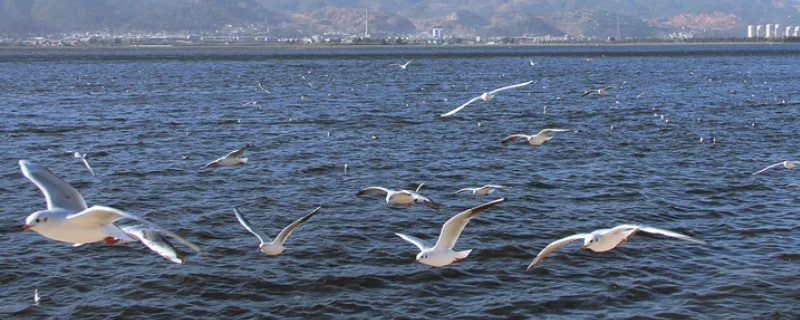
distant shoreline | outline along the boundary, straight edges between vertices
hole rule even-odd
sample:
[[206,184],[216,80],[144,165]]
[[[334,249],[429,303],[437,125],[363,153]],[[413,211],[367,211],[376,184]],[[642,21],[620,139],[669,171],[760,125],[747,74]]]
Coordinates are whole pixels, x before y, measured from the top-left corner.
[[131,49],[225,49],[344,49],[369,48],[404,48],[425,47],[429,48],[444,47],[501,47],[505,46],[512,47],[567,46],[605,47],[622,46],[648,46],[681,45],[689,46],[696,45],[762,45],[767,46],[800,43],[799,42],[736,41],[710,41],[678,41],[674,42],[658,41],[595,42],[578,42],[518,43],[499,43],[437,44],[329,44],[322,43],[308,44],[262,43],[212,44],[174,45],[90,45],[68,46],[43,46],[21,45],[0,45],[0,51],[9,50],[53,50],[76,51],[109,51]]

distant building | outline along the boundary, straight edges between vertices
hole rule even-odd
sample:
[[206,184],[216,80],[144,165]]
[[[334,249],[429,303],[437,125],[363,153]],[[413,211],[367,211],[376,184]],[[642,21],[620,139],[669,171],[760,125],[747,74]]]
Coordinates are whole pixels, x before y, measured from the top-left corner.
[[432,29],[431,34],[432,38],[437,39],[443,39],[443,28],[437,26]]
[[757,25],[756,28],[756,37],[763,37],[763,26],[761,25]]
[[790,26],[786,26],[784,32],[784,37],[789,38],[787,37],[792,37],[792,27]]
[[771,24],[766,24],[765,29],[765,37],[768,38],[773,38],[774,36],[774,32],[773,25]]
[[793,37],[800,37],[800,26],[795,26],[793,34]]
[[780,24],[774,24],[773,28],[773,37],[776,38],[780,38],[781,36],[780,29]]
[[755,26],[753,25],[748,25],[747,28],[747,38],[753,38],[756,36],[755,31]]

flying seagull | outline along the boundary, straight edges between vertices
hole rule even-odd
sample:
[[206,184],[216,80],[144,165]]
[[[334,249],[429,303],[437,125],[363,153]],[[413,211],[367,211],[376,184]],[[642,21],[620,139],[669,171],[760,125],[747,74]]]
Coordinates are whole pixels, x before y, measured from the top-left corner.
[[406,69],[409,64],[415,60],[410,60],[403,64],[395,63],[386,64],[386,66],[397,66],[402,69]]
[[484,185],[484,186],[476,188],[464,188],[459,190],[454,193],[457,194],[464,192],[469,192],[473,194],[474,195],[488,195],[492,193],[497,189],[505,188],[509,188],[510,187],[499,185]]
[[406,207],[410,207],[415,203],[421,202],[425,205],[433,209],[437,210],[441,207],[429,198],[420,194],[419,191],[424,183],[419,185],[416,191],[406,190],[393,190],[381,187],[369,187],[361,190],[355,195],[359,195],[375,193],[386,193],[385,203],[388,206],[392,203],[402,204]]
[[604,252],[615,248],[625,242],[632,236],[638,232],[642,232],[659,235],[705,244],[706,242],[685,235],[662,229],[638,225],[621,225],[610,229],[602,229],[594,231],[588,234],[578,234],[570,236],[554,241],[544,248],[531,263],[527,269],[530,269],[555,250],[573,241],[579,240],[583,240],[584,244],[581,250],[590,250],[596,252]]
[[498,203],[506,200],[502,198],[485,203],[464,211],[452,217],[443,225],[438,239],[435,245],[431,246],[427,241],[411,236],[399,233],[396,233],[397,236],[413,244],[419,248],[421,252],[417,254],[415,262],[421,263],[436,267],[442,267],[463,260],[471,253],[472,249],[461,251],[454,251],[453,247],[467,224],[474,216]]
[[514,134],[508,136],[501,141],[502,144],[504,144],[515,141],[518,139],[525,139],[532,145],[540,145],[552,139],[551,133],[556,132],[580,132],[576,130],[558,129],[543,129],[538,133],[534,135]]
[[270,256],[275,256],[280,254],[289,248],[284,247],[283,245],[294,229],[298,228],[303,223],[309,219],[318,212],[322,208],[320,206],[304,216],[290,224],[281,231],[273,241],[265,234],[259,230],[252,227],[252,225],[245,218],[237,208],[233,209],[238,220],[242,226],[257,237],[260,241],[259,248],[262,252]]
[[783,161],[768,166],[765,168],[758,171],[752,173],[752,175],[756,175],[764,172],[770,169],[777,167],[782,166],[788,169],[792,169],[793,168],[798,164],[800,164],[800,161]]
[[477,97],[473,98],[460,106],[446,113],[439,115],[442,117],[446,117],[454,114],[475,101],[482,100],[487,102],[492,100],[497,93],[506,90],[524,86],[529,85],[535,81],[529,81],[527,82],[521,83],[499,88],[489,92],[486,92]]
[[86,202],[77,190],[46,168],[26,160],[20,160],[19,164],[24,176],[36,185],[46,198],[47,209],[34,212],[28,216],[21,230],[31,230],[51,239],[74,244],[74,246],[101,241],[112,244],[122,241],[134,241],[127,233],[116,226],[113,222],[122,219],[131,219],[162,232],[200,253],[200,248],[187,240],[142,218],[110,207],[98,206],[87,208]]
[[601,96],[606,96],[608,90],[615,89],[615,87],[613,86],[607,86],[602,88],[596,89],[590,89],[585,91],[580,97],[584,97],[593,93],[597,93]]
[[200,168],[201,170],[211,166],[229,166],[233,165],[244,164],[247,162],[247,158],[240,158],[249,148],[249,144],[247,144],[239,150],[232,151],[225,156],[208,163]]

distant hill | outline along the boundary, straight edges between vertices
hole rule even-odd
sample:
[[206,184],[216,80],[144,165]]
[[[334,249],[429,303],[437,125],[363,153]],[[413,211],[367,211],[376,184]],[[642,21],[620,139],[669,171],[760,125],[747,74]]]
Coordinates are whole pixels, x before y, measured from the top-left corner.
[[431,27],[440,26],[450,35],[511,36],[532,35],[613,37],[619,35],[625,37],[659,37],[671,32],[689,31],[702,35],[743,35],[747,24],[778,23],[784,25],[800,25],[800,0],[474,0],[0,0],[0,33],[31,33],[38,34],[62,31],[82,32],[93,31],[176,31],[215,30],[225,25],[259,25],[269,27],[273,34],[310,34],[326,32],[361,33],[366,24],[364,10],[369,7],[371,31],[384,34],[410,34],[429,31]]

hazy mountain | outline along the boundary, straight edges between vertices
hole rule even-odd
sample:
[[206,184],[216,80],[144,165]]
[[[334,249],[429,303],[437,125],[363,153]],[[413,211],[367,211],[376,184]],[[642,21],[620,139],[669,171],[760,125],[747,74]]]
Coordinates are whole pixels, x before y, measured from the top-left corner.
[[529,35],[561,35],[606,37],[620,35],[624,37],[657,37],[677,30],[716,35],[743,35],[747,24],[779,23],[783,25],[799,25],[800,0],[505,0],[0,0],[0,33],[44,33],[57,31],[140,30],[154,31],[199,30],[216,30],[223,25],[266,25],[274,33],[289,30],[300,35],[326,32],[361,33],[366,25],[364,10],[368,8],[371,33],[406,34],[429,31],[431,27],[440,26],[450,35],[514,36]]

